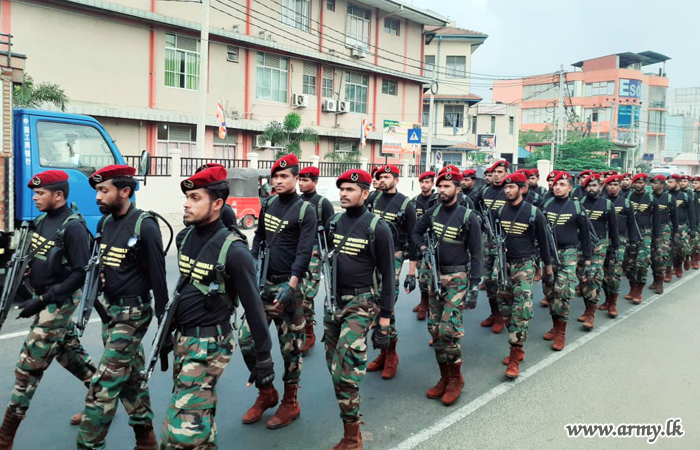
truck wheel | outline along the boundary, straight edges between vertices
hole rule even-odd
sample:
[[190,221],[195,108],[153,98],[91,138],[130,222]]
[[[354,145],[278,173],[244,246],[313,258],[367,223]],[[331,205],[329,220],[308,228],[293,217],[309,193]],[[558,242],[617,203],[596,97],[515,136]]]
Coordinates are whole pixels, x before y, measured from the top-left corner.
[[247,215],[241,220],[242,228],[246,229],[250,229],[254,226],[255,222],[255,217],[252,215]]

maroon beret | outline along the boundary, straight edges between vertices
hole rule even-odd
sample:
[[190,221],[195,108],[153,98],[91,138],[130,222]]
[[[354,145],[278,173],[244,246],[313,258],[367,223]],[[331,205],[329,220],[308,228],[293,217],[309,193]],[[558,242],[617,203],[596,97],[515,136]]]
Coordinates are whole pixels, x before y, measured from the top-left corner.
[[372,181],[372,176],[367,172],[363,170],[359,169],[352,169],[345,172],[339,176],[336,182],[336,186],[339,188],[343,182],[362,183],[370,185]]
[[582,183],[582,188],[586,188],[589,183],[594,180],[601,181],[602,176],[598,173],[593,173],[587,177]]
[[439,184],[440,182],[444,180],[461,182],[463,178],[461,173],[458,171],[452,171],[448,170],[448,171],[441,172],[437,177],[436,184],[440,185]]
[[555,183],[560,180],[562,179],[566,179],[571,180],[572,178],[571,174],[565,171],[556,171],[556,175],[553,178],[553,182]]
[[274,164],[271,169],[271,175],[274,175],[277,171],[282,170],[289,169],[293,167],[298,167],[298,160],[295,154],[287,154],[277,160]]
[[181,182],[181,189],[184,194],[188,191],[207,187],[214,184],[225,182],[227,178],[227,170],[223,167],[211,167],[198,172]]
[[370,173],[373,177],[374,175],[377,171],[378,169],[379,171],[380,166],[373,166],[370,171]]
[[35,175],[29,182],[27,186],[31,189],[47,187],[53,185],[67,182],[70,176],[65,172],[61,170],[48,170]]
[[632,174],[630,173],[624,173],[620,175],[622,176],[620,177],[625,178],[632,178]]
[[309,166],[304,168],[299,171],[299,175],[300,177],[309,178],[318,178],[320,173],[319,168],[314,166]]
[[613,182],[619,182],[622,180],[622,176],[620,175],[612,175],[604,179],[604,184],[607,184]]
[[492,171],[493,171],[498,167],[503,167],[506,169],[508,169],[510,167],[510,163],[507,161],[505,160],[501,160],[496,162],[490,167],[491,172]]
[[435,172],[431,171],[428,171],[421,173],[418,179],[420,181],[422,181],[424,179],[429,178],[433,179],[436,175]]
[[520,169],[519,172],[523,174],[526,178],[529,178],[531,175],[531,171],[527,169]]
[[682,175],[678,174],[671,174],[667,179],[681,180],[682,179]]
[[503,184],[516,184],[522,186],[526,183],[527,179],[526,175],[522,172],[517,172],[507,176],[504,180]]
[[224,168],[226,167],[221,164],[217,163],[206,163],[197,168],[197,169],[195,173],[209,168],[218,167]]
[[472,169],[468,169],[463,172],[462,173],[463,180],[465,178],[475,178],[477,177],[476,172],[477,171]]
[[453,172],[460,172],[459,168],[453,165],[448,165],[444,167],[438,172],[438,176],[440,174],[448,171]]
[[547,181],[553,180],[557,175],[560,171],[558,170],[552,170],[547,176]]
[[634,182],[640,179],[646,180],[650,177],[646,174],[644,173],[641,173],[637,174],[633,177],[632,182]]
[[577,176],[577,178],[585,177],[591,174],[592,173],[594,173],[594,171],[590,170],[582,170]]
[[530,176],[534,176],[539,177],[539,170],[537,169],[531,169],[530,172]]
[[400,172],[397,166],[389,164],[382,166],[377,170],[375,174],[375,178],[379,179],[379,176],[383,173],[391,173],[397,176],[400,176]]
[[109,165],[93,173],[89,178],[89,182],[92,187],[96,189],[96,185],[105,181],[116,178],[125,177],[132,177],[136,174],[136,169],[130,166],[124,165]]
[[667,179],[665,175],[660,174],[658,175],[653,176],[650,181],[654,182],[655,181],[661,181],[666,182]]

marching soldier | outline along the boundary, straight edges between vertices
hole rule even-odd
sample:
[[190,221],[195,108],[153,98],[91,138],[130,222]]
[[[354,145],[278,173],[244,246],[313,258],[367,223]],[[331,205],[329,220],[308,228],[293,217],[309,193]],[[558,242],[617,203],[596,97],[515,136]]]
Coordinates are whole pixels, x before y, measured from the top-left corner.
[[[232,206],[225,202],[221,210],[221,220],[225,227],[229,228],[233,226],[237,226],[237,220],[236,213],[233,209]],[[196,173],[208,168],[219,167],[226,169],[223,165],[216,163],[205,163],[197,169]]]
[[[492,166],[489,167],[485,169],[484,170],[484,183],[480,190],[479,194],[481,194],[486,187],[491,186],[491,185],[493,181],[493,173]],[[478,194],[477,197],[478,199]]]
[[653,241],[659,239],[660,223],[659,205],[657,199],[645,189],[648,175],[640,172],[634,176],[632,182],[633,190],[628,197],[635,211],[635,217],[640,236],[638,245],[630,244],[628,251],[630,259],[628,277],[630,284],[630,290],[625,299],[632,300],[635,305],[641,303],[643,290],[647,280],[647,274],[651,260],[650,250]]
[[477,177],[476,170],[468,169],[462,172],[462,176],[461,191],[462,195],[469,197],[473,204],[475,202],[478,195],[478,189],[474,188]]
[[[272,182],[277,195],[266,202],[261,212],[259,224],[253,241],[252,254],[257,256],[262,245],[264,256],[258,263],[261,267],[260,280],[261,296],[268,323],[274,322],[277,328],[278,338],[284,362],[284,394],[280,407],[267,423],[267,428],[274,429],[286,426],[299,417],[300,409],[297,398],[302,364],[302,351],[305,339],[303,278],[308,269],[317,230],[316,211],[295,192],[300,168],[295,154],[288,154],[276,161],[271,170]],[[277,404],[278,394],[273,385],[269,384],[260,389],[255,403],[243,417],[243,424],[251,424],[260,420],[265,410]],[[251,372],[259,358],[251,329],[245,321],[240,331],[239,341],[244,359]]]
[[684,264],[692,253],[691,242],[695,235],[695,231],[697,226],[695,210],[693,201],[687,193],[682,191],[680,183],[683,177],[682,175],[673,174],[667,182],[669,192],[675,201],[678,218],[678,231],[675,235],[673,249],[673,261],[676,277],[680,279],[683,275]]
[[579,278],[587,280],[582,283],[581,291],[585,306],[585,313],[577,319],[583,323],[583,330],[590,331],[594,326],[594,320],[600,293],[604,279],[604,268],[606,257],[609,253],[617,256],[620,243],[618,231],[618,221],[616,215],[616,209],[611,200],[601,196],[602,189],[601,174],[594,173],[587,177],[582,185],[586,192],[586,196],[581,203],[590,219],[590,223],[593,227],[598,238],[597,242],[592,242],[592,251],[588,273]]
[[632,180],[633,176],[631,173],[625,173],[621,175],[621,191],[619,195],[620,195],[626,198],[628,197],[631,191]]
[[561,171],[553,178],[553,186],[554,197],[544,203],[542,209],[552,227],[559,261],[554,271],[555,279],[553,285],[543,284],[543,288],[553,321],[553,328],[544,335],[544,340],[553,341],[552,349],[559,351],[565,347],[565,338],[570,306],[570,302],[574,295],[575,286],[577,282],[576,270],[578,258],[578,252],[581,251],[584,263],[584,283],[590,273],[591,257],[592,253],[590,231],[586,214],[580,203],[570,198],[572,187],[572,176],[567,172]]
[[374,326],[372,340],[375,348],[388,348],[390,339],[389,330],[394,302],[394,283],[384,282],[379,293],[377,285],[373,281],[378,273],[384,280],[391,280],[394,275],[393,239],[389,227],[375,215],[368,212],[364,204],[369,194],[370,175],[363,170],[353,169],[342,174],[335,183],[340,191],[340,202],[346,213],[334,215],[326,228],[333,257],[331,262],[332,296],[324,314],[324,340],[326,351],[326,361],[333,383],[344,426],[344,437],[333,449],[362,449],[359,384],[365,375],[367,360],[366,336]]
[[[484,266],[483,277],[491,312],[490,316],[481,322],[481,327],[492,327],[492,331],[497,334],[501,333],[505,325],[503,319],[501,312],[499,311],[497,298],[498,286],[495,268],[499,262],[496,261],[497,255],[497,246],[492,236],[485,235],[486,241],[484,248],[484,257],[483,262]],[[492,184],[484,188],[477,199],[477,208],[483,213],[483,220],[491,220],[490,215],[492,210],[497,210],[506,204],[506,198],[502,183],[508,173],[508,169],[510,165],[507,161],[502,160],[495,163],[490,169],[492,176]]]
[[519,377],[519,364],[524,358],[524,343],[528,335],[529,322],[533,315],[532,289],[535,273],[535,255],[538,246],[540,256],[545,265],[545,284],[554,284],[554,275],[551,263],[551,254],[546,221],[543,213],[534,206],[523,199],[526,190],[527,176],[523,173],[516,173],[505,177],[504,186],[507,203],[494,213],[499,227],[505,235],[504,241],[506,257],[505,268],[507,277],[504,285],[500,287],[498,295],[500,309],[504,317],[509,336],[510,354],[502,361],[507,367],[505,376],[513,379]]
[[552,171],[547,175],[546,180],[548,184],[548,189],[542,199],[542,204],[548,200],[554,197],[553,187],[554,185],[554,179],[558,174],[561,171],[555,170],[553,171]]
[[[541,198],[537,192],[537,189],[531,189],[527,182],[524,186],[526,190],[525,196],[524,196],[523,200],[537,207],[541,207]],[[530,171],[526,169],[521,169],[519,172],[521,173],[528,179],[530,175]]]
[[372,177],[372,189],[367,200],[367,205],[372,204],[375,198],[380,192],[379,187],[379,180],[375,176],[376,172],[378,171],[381,166],[374,166],[370,169],[370,173]]
[[692,259],[692,268],[696,270],[700,269],[700,176],[697,176],[691,179],[694,192],[694,196],[695,200],[694,206],[696,214],[696,222],[698,225],[698,230],[695,235],[695,239],[693,240]]
[[[319,243],[317,238],[314,242],[314,246],[308,272],[304,279],[304,315],[306,324],[305,329],[305,343],[302,353],[306,353],[315,343],[316,339],[314,331],[314,325],[316,324],[314,300],[318,292],[321,275],[321,267],[318,250]],[[319,174],[319,168],[312,166],[299,170],[299,188],[302,194],[301,198],[305,201],[310,203],[316,211],[317,223],[317,231],[321,229],[334,213],[334,209],[330,201],[316,192]]]
[[[428,398],[441,400],[444,405],[450,405],[459,398],[464,384],[464,379],[461,373],[462,359],[460,341],[464,334],[462,315],[463,304],[467,295],[466,308],[472,309],[476,307],[478,288],[482,267],[482,249],[480,223],[477,215],[457,201],[462,177],[459,172],[445,171],[438,175],[437,181],[440,203],[427,211],[423,215],[413,231],[412,238],[423,252],[434,252],[436,263],[435,271],[439,278],[437,293],[430,284],[430,309],[428,325],[441,375],[439,382],[427,392]],[[425,237],[426,232],[430,232],[437,245],[437,249],[428,249]]]
[[[371,211],[382,219],[386,221],[391,230],[394,241],[395,261],[395,303],[398,299],[399,279],[405,256],[405,252],[408,251],[409,271],[404,282],[404,287],[407,293],[415,289],[416,285],[415,274],[416,270],[417,254],[415,243],[411,241],[410,236],[416,220],[416,213],[415,208],[408,197],[398,191],[396,187],[399,181],[399,169],[392,165],[385,165],[376,172],[375,176],[379,181],[380,192],[371,204]],[[383,349],[380,355],[367,366],[367,371],[372,372],[382,370],[382,379],[392,379],[395,375],[398,367],[399,359],[396,349],[398,338],[395,321],[395,309],[392,313],[390,329],[390,345],[388,349]],[[390,281],[384,279],[383,283]]]
[[[179,296],[175,309],[170,311],[176,332],[174,337],[173,392],[164,420],[161,438],[161,449],[217,448],[217,428],[214,420],[217,399],[216,386],[232,356],[234,345],[231,317],[240,302],[244,308],[247,328],[255,340],[255,359],[245,358],[251,369],[249,385],[254,381],[259,390],[271,385],[274,378],[273,362],[270,355],[271,343],[266,320],[256,284],[254,263],[244,236],[225,227],[220,220],[220,211],[229,193],[225,170],[221,168],[208,168],[181,182],[181,189],[185,195],[184,220],[188,226],[178,234],[177,239],[180,280],[176,289]],[[300,300],[297,309],[302,309]]]
[[[434,191],[435,181],[435,172],[429,171],[420,175],[419,178],[421,193],[412,199],[416,209],[416,215],[418,221],[423,213],[432,207],[437,202],[437,195]],[[419,254],[419,259],[417,263],[417,269],[420,293],[420,303],[414,308],[414,312],[417,312],[417,319],[422,321],[426,319],[429,305],[428,296],[428,286],[430,282],[430,270],[427,266],[423,258]]]
[[680,181],[680,190],[686,194],[694,212],[696,228],[690,230],[689,253],[683,263],[684,270],[690,270],[692,264],[693,244],[697,235],[698,217],[698,213],[696,205],[697,203],[696,194],[691,184],[693,177],[689,175],[683,175],[683,177]]
[[571,199],[578,201],[585,197],[585,190],[582,185],[584,180],[591,174],[595,172],[591,170],[582,170],[577,176],[577,184],[574,188],[571,193]]
[[90,176],[89,183],[96,191],[96,200],[104,216],[98,225],[102,258],[101,277],[103,281],[102,291],[110,321],[103,326],[103,341],[105,349],[98,369],[99,377],[92,379],[86,400],[84,416],[78,432],[77,445],[79,449],[91,449],[104,448],[106,438],[120,400],[129,416],[129,423],[134,429],[138,449],[155,449],[157,445],[152,423],[153,415],[148,388],[141,383],[141,374],[145,366],[145,358],[141,342],[147,331],[154,314],[150,291],[154,293],[156,317],[162,317],[168,298],[165,263],[161,232],[154,216],[136,208],[131,200],[136,189],[135,168],[123,165],[111,165],[101,169]]
[[528,189],[538,194],[541,199],[548,193],[548,189],[539,185],[539,180],[540,178],[538,169],[530,169],[528,179]]
[[617,302],[619,297],[621,277],[623,272],[622,263],[628,245],[636,245],[639,238],[634,216],[634,211],[630,202],[620,194],[621,188],[621,175],[612,175],[604,180],[607,196],[615,210],[615,215],[617,219],[617,227],[620,246],[614,249],[609,247],[605,261],[603,283],[602,285],[606,300],[602,305],[598,306],[598,310],[608,311],[609,317],[614,318],[618,317]]
[[670,193],[665,190],[666,184],[666,177],[663,175],[656,175],[651,180],[652,193],[658,202],[660,227],[658,239],[652,240],[652,250],[651,254],[652,264],[652,271],[654,275],[654,283],[648,287],[658,294],[663,293],[663,283],[671,281],[673,268],[672,249],[673,238],[678,232],[678,221],[676,203]]
[[[31,240],[29,272],[27,276],[34,293],[32,298],[23,304],[19,317],[24,318],[34,317],[29,333],[25,339],[15,369],[15,381],[11,397],[0,430],[0,449],[11,450],[17,429],[24,418],[41,379],[54,358],[87,387],[96,370],[91,359],[80,343],[71,316],[78,305],[85,276],[85,267],[90,257],[90,234],[81,217],[74,213],[67,204],[69,192],[68,174],[59,170],[48,170],[34,176],[27,185],[34,192],[32,200],[42,214],[34,220]],[[79,422],[81,415],[77,414],[71,419],[71,423]]]

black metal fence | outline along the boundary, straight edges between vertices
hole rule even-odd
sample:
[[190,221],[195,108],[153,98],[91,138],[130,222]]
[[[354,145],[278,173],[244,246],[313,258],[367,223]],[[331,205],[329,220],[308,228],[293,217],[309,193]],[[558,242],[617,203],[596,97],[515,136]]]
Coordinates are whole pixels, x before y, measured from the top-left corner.
[[[150,167],[149,176],[170,176],[171,157],[157,156],[150,156]],[[140,169],[141,156],[124,156],[126,164],[137,169],[137,174]]]
[[355,169],[360,167],[359,163],[346,163],[324,162],[320,162],[319,167],[320,177],[337,177],[348,170]]
[[220,164],[227,168],[248,167],[249,161],[241,159],[206,158],[181,158],[181,162],[180,166],[181,176],[192,176],[198,168],[207,163],[215,163]]

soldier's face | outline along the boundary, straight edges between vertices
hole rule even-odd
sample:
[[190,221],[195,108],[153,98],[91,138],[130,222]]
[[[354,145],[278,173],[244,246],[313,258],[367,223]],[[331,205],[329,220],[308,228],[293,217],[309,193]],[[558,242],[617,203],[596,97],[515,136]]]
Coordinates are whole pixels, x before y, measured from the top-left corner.
[[553,180],[549,180],[547,181],[550,192],[553,188],[554,184]]
[[527,191],[525,186],[521,187],[517,184],[514,183],[504,184],[504,191],[506,199],[510,202],[514,202],[520,199]]
[[493,172],[493,183],[497,185],[501,184],[507,174],[507,171],[505,167],[500,166],[496,168],[495,168]]
[[528,186],[533,188],[536,187],[537,187],[539,179],[538,177],[534,176],[530,176],[528,179]]
[[663,192],[665,185],[666,184],[662,181],[660,180],[656,180],[651,182],[651,186],[654,193],[659,193]]
[[689,181],[685,179],[681,180],[680,181],[680,188],[683,189],[687,189],[689,185]]
[[37,188],[33,190],[34,193],[32,198],[38,210],[42,212],[46,211],[50,211],[56,208],[60,195],[62,198],[62,193],[59,194],[60,191],[51,192],[51,190],[43,188]]
[[627,189],[631,186],[632,182],[630,177],[627,177],[623,178],[621,183],[621,187]]
[[467,177],[463,179],[461,183],[462,187],[463,190],[468,189],[472,189],[474,184],[474,179],[470,177]]
[[112,180],[108,180],[96,185],[96,201],[100,211],[103,214],[111,213],[120,209],[123,201],[129,198],[130,188],[124,188],[120,190],[113,184]]
[[493,180],[493,174],[490,172],[484,174],[484,180],[486,184],[491,184]]
[[299,188],[302,193],[310,193],[315,192],[317,184],[317,180],[315,181],[310,178],[300,177],[299,178]]
[[[678,184],[677,180],[670,178],[667,181],[667,183],[669,190],[675,190],[678,188]],[[636,186],[636,181],[635,184]]]
[[586,187],[586,192],[590,195],[595,197],[596,196],[600,194],[601,189],[601,185],[599,181],[595,180],[590,180]]
[[387,191],[391,190],[395,188],[398,182],[398,178],[393,175],[394,174],[388,173],[382,173],[379,177],[379,189],[383,191]]
[[641,179],[639,179],[633,183],[633,188],[639,193],[640,193],[645,190],[646,184],[645,180]]
[[221,199],[212,200],[206,189],[202,188],[186,192],[186,200],[184,204],[184,213],[183,220],[186,226],[210,223],[219,217],[222,206],[223,207],[224,201]]
[[288,194],[296,191],[296,184],[299,178],[299,177],[294,175],[290,169],[286,169],[277,171],[272,177],[272,182],[273,188],[277,194]]
[[373,189],[379,189],[379,180],[373,177],[372,182]]
[[615,182],[611,182],[607,183],[606,188],[609,195],[614,197],[618,196],[621,189],[621,185],[620,182],[616,181]]
[[572,189],[571,185],[570,180],[566,179],[557,180],[553,187],[554,195],[560,198],[568,197]]
[[695,180],[692,183],[694,191],[695,190],[700,190],[700,180]]
[[424,194],[428,194],[433,189],[434,185],[434,179],[432,178],[426,178],[420,181],[420,188],[422,193]]
[[460,190],[452,181],[446,180],[441,180],[438,186],[438,191],[440,199],[443,203],[449,204],[454,200],[457,194]]
[[349,182],[342,182],[339,188],[339,192],[341,207],[345,209],[356,207],[361,207],[365,202],[369,195],[369,190],[363,190],[358,184]]

